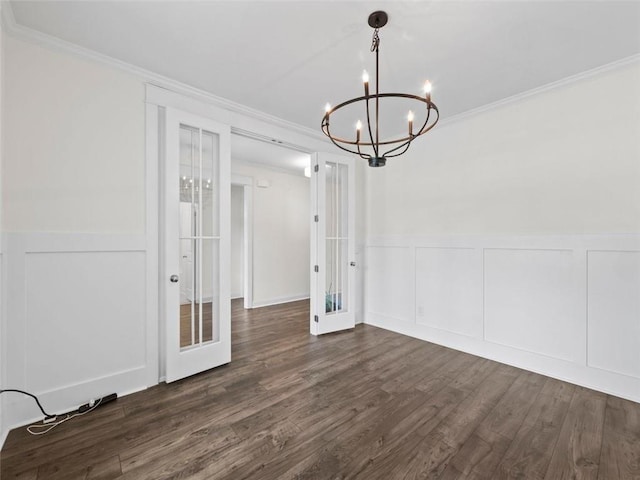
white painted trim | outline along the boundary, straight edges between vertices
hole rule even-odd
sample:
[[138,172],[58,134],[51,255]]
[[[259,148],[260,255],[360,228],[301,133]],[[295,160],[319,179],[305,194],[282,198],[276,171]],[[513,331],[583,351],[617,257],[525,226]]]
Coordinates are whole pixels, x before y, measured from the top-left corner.
[[254,307],[254,252],[253,229],[254,216],[253,213],[253,179],[250,179],[252,183],[243,185],[243,193],[244,223],[243,227],[244,237],[244,276],[243,280],[244,284],[244,309],[250,309]]
[[[143,386],[146,368],[142,366],[115,373],[104,377],[94,379],[90,381],[66,386],[57,389],[36,393],[39,399],[49,413],[56,414],[62,414],[76,410],[84,401],[76,401],[80,398],[88,400],[92,398],[97,398],[115,393],[120,397],[144,390],[148,387]],[[11,430],[42,420],[42,416],[34,402],[25,401],[25,396],[17,394],[8,399],[7,404],[12,407],[15,414],[10,417],[7,433]],[[114,385],[118,385],[118,391],[114,391]],[[35,415],[28,412],[37,412]]]
[[616,61],[587,70],[535,88],[510,96],[452,116],[441,120],[438,126],[445,126],[506,106],[518,103],[531,97],[588,79],[592,77],[640,62],[640,54],[636,54]]
[[160,124],[157,113],[158,107],[151,105],[145,105],[145,215],[147,256],[146,257],[146,309],[147,319],[146,323],[147,375],[147,386],[157,385],[160,372],[160,325],[158,321],[160,317],[159,298],[159,226],[157,221],[159,213],[159,169],[160,147],[159,142],[155,141],[152,133],[159,134]]
[[126,234],[75,233],[62,233],[40,232],[17,233],[8,232],[3,235],[6,242],[8,236],[19,238],[22,243],[21,248],[27,253],[97,252],[102,251],[146,251],[146,235]]
[[232,174],[231,179],[231,184],[236,185],[243,186],[243,250],[244,263],[243,282],[243,293],[234,298],[244,297],[243,305],[245,309],[249,309],[253,308],[253,178],[236,174]]
[[[6,327],[5,323],[7,318],[6,311],[6,297],[5,293],[6,277],[4,265],[3,248],[3,243],[2,235],[0,235],[0,388],[5,388],[6,370]],[[4,92],[4,21],[0,21],[0,176],[1,176],[3,161],[3,124],[2,119]],[[5,418],[4,395],[0,395],[0,450],[2,449],[8,433]],[[0,19],[3,18],[7,10],[10,10],[10,6],[6,7],[5,2],[0,2]],[[2,223],[2,195],[0,195],[0,226]],[[7,13],[12,17],[12,11]]]
[[309,299],[311,295],[305,294],[290,296],[276,297],[271,299],[258,302],[254,302],[253,308],[257,308],[288,303],[298,301]]

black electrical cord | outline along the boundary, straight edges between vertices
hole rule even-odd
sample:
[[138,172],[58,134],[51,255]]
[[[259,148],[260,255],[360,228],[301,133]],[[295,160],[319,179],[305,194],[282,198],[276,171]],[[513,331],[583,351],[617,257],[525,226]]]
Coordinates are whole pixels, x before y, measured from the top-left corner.
[[41,411],[46,418],[52,418],[56,417],[56,415],[52,415],[47,413],[43,408],[40,402],[36,396],[28,392],[16,389],[2,389],[1,391],[0,389],[0,394],[6,392],[11,392],[20,393],[31,397],[34,399],[38,406]]

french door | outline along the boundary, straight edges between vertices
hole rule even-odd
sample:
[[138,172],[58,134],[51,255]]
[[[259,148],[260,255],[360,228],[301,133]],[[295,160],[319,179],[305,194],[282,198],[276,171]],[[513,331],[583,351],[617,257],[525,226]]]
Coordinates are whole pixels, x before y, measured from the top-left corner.
[[355,188],[353,158],[327,153],[316,153],[311,155],[311,207],[312,211],[311,236],[311,275],[310,332],[315,335],[353,328],[355,324],[354,280],[355,276],[355,245],[354,236],[355,214]]
[[228,126],[178,110],[166,108],[166,152],[163,173],[162,205],[163,229],[161,280],[166,341],[166,381],[170,382],[230,362],[231,356],[229,269],[230,232],[229,221],[230,187],[230,130]]

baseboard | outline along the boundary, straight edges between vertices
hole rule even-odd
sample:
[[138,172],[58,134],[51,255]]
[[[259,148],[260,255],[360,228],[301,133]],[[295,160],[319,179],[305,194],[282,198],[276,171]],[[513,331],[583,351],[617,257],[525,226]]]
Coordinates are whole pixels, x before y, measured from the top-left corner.
[[640,379],[608,371],[537,354],[471,337],[408,322],[374,313],[366,313],[365,318],[365,324],[391,331],[467,353],[550,377],[640,403]]
[[254,301],[252,308],[256,308],[281,304],[288,303],[296,301],[305,300],[310,298],[308,292],[307,294],[279,297],[261,301]]
[[[61,388],[46,392],[30,392],[37,395],[44,409],[48,412],[53,414],[64,413],[75,410],[81,405],[93,398],[98,398],[113,393],[117,393],[119,397],[125,396],[146,389],[146,368],[141,367],[136,369],[118,373],[78,384]],[[17,393],[3,395],[12,395],[3,399],[3,417],[2,446],[10,431],[42,420],[42,414],[33,399]]]
[[473,236],[391,236],[370,237],[366,249],[365,276],[365,323],[635,401],[640,403],[640,365],[637,361],[637,339],[640,334],[638,295],[640,288],[640,235],[611,235]]

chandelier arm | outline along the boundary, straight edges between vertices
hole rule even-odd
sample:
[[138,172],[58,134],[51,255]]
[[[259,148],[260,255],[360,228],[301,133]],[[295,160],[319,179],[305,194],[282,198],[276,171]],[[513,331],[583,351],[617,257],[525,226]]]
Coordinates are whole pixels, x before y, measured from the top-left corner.
[[357,143],[357,151],[359,156],[363,159],[367,160],[372,157],[368,154],[363,154],[360,149],[360,143]]
[[[427,117],[424,123],[416,136],[416,137],[421,135],[427,132],[433,128],[437,123],[439,120],[439,112],[437,108],[434,104],[430,103],[428,105],[428,110]],[[431,110],[435,110],[437,116],[435,120],[428,128],[426,128],[430,118]]]
[[[411,94],[395,93],[381,93],[376,96],[382,98],[405,98],[419,101],[428,105],[432,109],[438,112],[436,105],[423,97]],[[373,94],[368,96],[362,96],[350,99],[337,105],[331,109],[330,113],[334,113],[342,108],[355,103],[377,97]],[[408,137],[385,141],[380,141],[377,145],[390,145],[405,141],[412,137]],[[351,145],[356,145],[357,142],[337,137],[330,137],[341,143]],[[328,113],[322,118],[322,128],[324,135],[331,136],[325,128],[325,122],[328,126]],[[359,142],[363,146],[375,147],[375,142],[368,143],[364,142]],[[421,135],[430,129],[431,127],[414,135],[412,136],[415,137]]]
[[[397,146],[391,149],[383,154],[384,157],[394,157],[400,155],[406,151],[413,140],[414,136],[412,139],[408,140]],[[401,153],[397,154],[389,155],[404,147],[406,147]]]
[[[418,134],[410,136],[408,140],[400,145],[390,150],[383,154],[384,157],[392,158],[403,154],[407,151],[412,141],[419,136],[431,129],[437,122],[439,118],[439,114],[436,107],[435,109],[438,116],[435,122],[426,129],[425,128],[429,122],[431,111],[431,107],[428,103],[427,112],[427,116],[424,123],[420,129]],[[393,154],[394,152],[405,147],[402,152]]]
[[[391,158],[399,156],[405,153],[408,149],[411,144],[411,141],[408,141],[384,154],[382,155],[387,158]],[[392,152],[397,150],[402,147],[404,147],[404,148],[401,152],[393,154],[389,154]]]
[[429,104],[427,104],[427,115],[425,121],[422,126],[419,130],[417,135],[415,136],[420,136],[423,132],[423,130],[427,125],[428,124],[431,112],[431,108]]
[[[352,150],[344,147],[337,142],[342,140],[336,141],[333,136],[332,137],[329,130],[328,113],[323,119],[322,126],[322,130],[325,135],[331,140],[334,145],[343,150],[349,153],[358,155],[362,158],[368,160],[371,156],[367,154],[362,154],[359,149],[360,145],[356,144],[358,147],[358,151]],[[354,142],[349,142],[352,144]]]

